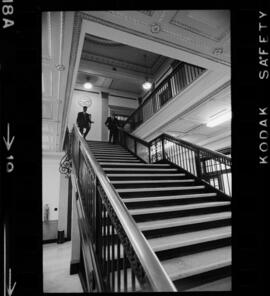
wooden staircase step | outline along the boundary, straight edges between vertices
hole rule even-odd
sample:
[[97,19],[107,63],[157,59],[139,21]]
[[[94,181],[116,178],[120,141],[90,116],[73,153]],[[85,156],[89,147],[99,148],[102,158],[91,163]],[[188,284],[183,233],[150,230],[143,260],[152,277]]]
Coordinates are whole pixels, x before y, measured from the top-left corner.
[[229,246],[224,247],[197,253],[167,260],[161,262],[164,268],[170,277],[173,281],[192,276],[213,270],[227,266],[231,266],[231,247]]
[[201,215],[186,217],[175,218],[163,220],[159,220],[143,222],[138,222],[137,224],[140,230],[143,231],[168,228],[176,227],[189,225],[203,223],[221,220],[228,219],[232,218],[231,217],[231,212],[228,211],[224,212],[218,213],[203,215]]
[[143,192],[160,191],[167,191],[184,190],[202,189],[206,188],[205,187],[204,185],[198,185],[194,186],[190,186],[172,187],[162,187],[144,188],[132,188],[116,189],[116,191],[120,193],[137,192]]
[[130,214],[133,216],[145,214],[161,213],[164,212],[181,211],[195,209],[204,208],[217,207],[221,206],[230,205],[230,201],[220,201],[216,202],[208,202],[191,204],[174,206],[155,207],[151,208],[133,209],[129,210]]
[[122,198],[122,201],[126,203],[138,202],[153,201],[157,201],[175,199],[183,199],[190,198],[209,197],[213,197],[218,195],[215,193],[199,193],[197,194],[191,194],[181,195],[163,196],[158,196],[133,198]]
[[152,238],[148,239],[148,242],[155,252],[178,248],[191,245],[198,244],[211,241],[218,240],[231,237],[231,226],[224,226],[226,227],[221,227],[204,230],[202,230],[173,235],[160,237],[156,238]]

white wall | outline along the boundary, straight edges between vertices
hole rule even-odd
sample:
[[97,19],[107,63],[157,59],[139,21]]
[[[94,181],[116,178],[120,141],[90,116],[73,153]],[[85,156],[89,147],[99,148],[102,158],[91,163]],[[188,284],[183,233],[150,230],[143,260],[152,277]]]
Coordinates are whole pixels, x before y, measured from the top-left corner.
[[53,156],[55,157],[47,156],[49,157],[43,156],[42,165],[42,199],[43,215],[42,219],[44,220],[44,205],[47,204],[49,205],[49,220],[58,220],[58,210],[54,212],[54,208],[58,209],[59,205],[59,200],[60,180],[59,165],[61,156]]
[[91,106],[87,108],[87,112],[91,114],[92,121],[94,121],[94,125],[93,123],[91,129],[89,132],[86,139],[89,140],[96,140],[101,141],[102,137],[102,124],[101,126],[102,120],[101,112],[102,108],[102,100],[100,94],[97,94],[83,91],[79,91],[75,90],[73,94],[71,105],[71,107],[69,117],[69,121],[68,125],[70,131],[76,122],[78,112],[82,112],[82,108],[78,103],[80,99],[85,98],[90,98],[92,102]]
[[108,102],[109,106],[115,106],[122,107],[126,108],[135,109],[138,107],[138,101],[133,99],[128,99],[109,95],[109,100]]

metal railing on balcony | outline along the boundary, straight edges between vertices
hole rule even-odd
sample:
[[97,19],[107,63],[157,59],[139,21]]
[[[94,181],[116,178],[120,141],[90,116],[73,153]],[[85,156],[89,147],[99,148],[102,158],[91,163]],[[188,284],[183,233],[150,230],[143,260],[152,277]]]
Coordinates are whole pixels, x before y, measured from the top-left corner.
[[77,194],[77,207],[82,250],[83,258],[82,258],[87,281],[87,292],[95,291],[102,292],[121,292],[144,291],[176,291],[176,289],[156,256],[125,206],[117,192],[111,184],[100,165],[96,160],[86,142],[80,134],[77,127],[74,126],[71,139],[71,148],[73,172],[73,176]]
[[232,194],[232,179],[231,170],[232,162],[231,158],[221,153],[178,139],[166,134],[162,134],[156,138],[149,142],[147,142],[132,135],[123,129],[119,129],[119,138],[120,144],[136,155],[141,159],[147,163],[154,163],[159,161],[166,160],[179,167],[187,172],[204,181],[221,193],[231,197]]
[[204,73],[205,69],[200,67],[185,63],[181,63],[148,95],[144,101],[130,116],[125,123],[125,127],[131,132],[135,130],[139,126],[146,121],[162,108],[166,103],[175,97],[179,94],[188,86]]

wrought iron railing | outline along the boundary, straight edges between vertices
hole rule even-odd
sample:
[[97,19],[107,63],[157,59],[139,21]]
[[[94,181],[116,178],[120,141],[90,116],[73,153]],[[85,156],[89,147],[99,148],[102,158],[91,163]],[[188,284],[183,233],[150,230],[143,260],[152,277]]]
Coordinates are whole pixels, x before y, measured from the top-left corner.
[[87,286],[89,292],[94,291],[120,292],[135,291],[177,291],[158,259],[141,232],[116,191],[93,155],[85,140],[80,135],[78,129],[74,126],[71,139],[72,143],[72,151],[73,177],[76,181],[77,195],[77,203],[84,264],[88,281]]
[[144,141],[130,134],[126,131],[122,129],[119,129],[119,143],[147,163],[154,163],[159,161],[166,160],[183,169],[189,173],[197,177],[206,182],[211,186],[218,190],[222,193],[231,196],[232,194],[232,181],[231,170],[232,162],[231,158],[225,155],[185,141],[178,139],[166,134],[161,135],[149,142]]
[[148,119],[154,114],[160,110],[162,106],[175,97],[179,94],[205,71],[205,69],[200,67],[185,63],[180,63],[152,92],[148,95],[144,101],[130,116],[125,123],[125,127],[131,132]]

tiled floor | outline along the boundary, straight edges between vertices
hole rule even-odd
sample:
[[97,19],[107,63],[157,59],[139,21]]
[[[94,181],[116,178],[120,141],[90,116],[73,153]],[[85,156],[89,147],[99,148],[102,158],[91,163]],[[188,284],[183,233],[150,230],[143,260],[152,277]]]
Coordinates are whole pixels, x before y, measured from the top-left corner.
[[66,242],[62,244],[52,243],[43,245],[43,286],[44,292],[53,293],[58,293],[65,292],[69,293],[83,292],[80,281],[78,275],[69,275],[71,252],[71,242]]

